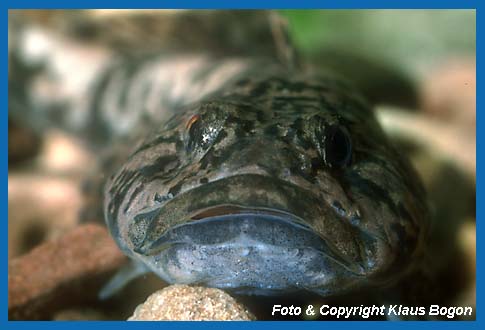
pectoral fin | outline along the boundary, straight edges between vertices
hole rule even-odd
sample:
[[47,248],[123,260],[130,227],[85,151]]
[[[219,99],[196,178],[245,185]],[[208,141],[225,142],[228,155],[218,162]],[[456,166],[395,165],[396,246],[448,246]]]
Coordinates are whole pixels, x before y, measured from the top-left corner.
[[140,276],[150,272],[150,270],[142,263],[137,261],[131,260],[118,271],[103,287],[98,294],[98,298],[101,300],[105,300],[111,297],[118,292],[127,284],[132,280]]

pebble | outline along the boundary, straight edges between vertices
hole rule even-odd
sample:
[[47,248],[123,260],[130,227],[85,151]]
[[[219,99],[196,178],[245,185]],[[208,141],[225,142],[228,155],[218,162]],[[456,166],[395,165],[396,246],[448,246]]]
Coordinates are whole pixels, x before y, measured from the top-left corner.
[[195,287],[184,285],[172,285],[154,293],[142,304],[135,309],[134,314],[127,320],[132,321],[184,320],[187,321],[234,320],[255,320],[255,316],[233,298],[223,291],[218,289],[201,287]]

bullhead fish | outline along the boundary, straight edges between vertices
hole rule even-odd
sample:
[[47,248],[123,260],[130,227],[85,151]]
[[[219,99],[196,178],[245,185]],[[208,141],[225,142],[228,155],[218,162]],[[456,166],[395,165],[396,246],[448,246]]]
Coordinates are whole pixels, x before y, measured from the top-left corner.
[[[10,111],[35,120],[38,125],[44,120],[77,134],[96,150],[121,150],[104,167],[102,198],[104,219],[119,248],[138,265],[122,272],[103,294],[108,294],[124,280],[149,269],[167,282],[204,285],[246,294],[269,295],[300,291],[313,292],[325,297],[346,294],[366,288],[376,290],[391,287],[421,267],[429,223],[429,214],[424,190],[418,177],[403,153],[390,142],[377,121],[371,105],[352,85],[330,73],[305,65],[290,45],[283,24],[276,18],[267,20],[267,14],[241,11],[221,13],[178,13],[165,20],[156,15],[142,20],[136,18],[131,38],[116,29],[117,17],[79,20],[74,12],[68,26],[33,28],[14,23],[10,67],[17,70],[9,79]],[[150,31],[151,43],[137,40]],[[106,37],[108,26],[115,37]],[[38,48],[29,48],[33,40],[37,42]],[[210,26],[215,16],[218,23]]]

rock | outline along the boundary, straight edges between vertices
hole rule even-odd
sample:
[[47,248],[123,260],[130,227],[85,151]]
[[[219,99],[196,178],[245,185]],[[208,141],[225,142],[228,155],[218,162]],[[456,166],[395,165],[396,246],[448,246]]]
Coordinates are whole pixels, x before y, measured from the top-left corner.
[[[89,153],[77,140],[55,130],[50,130],[42,135],[43,143],[35,158],[28,158],[20,164],[16,164],[9,167],[8,185],[9,258],[18,257],[45,241],[59,238],[78,225],[80,211],[87,207],[86,197],[81,193],[80,188],[88,173],[94,172],[96,168],[94,156]],[[9,134],[14,134],[17,130],[9,128]],[[97,195],[87,197],[98,198]],[[101,208],[98,203],[96,207]]]
[[402,109],[384,106],[386,107],[376,107],[376,114],[386,133],[396,140],[408,141],[421,147],[444,161],[450,162],[454,166],[471,178],[476,178],[476,139],[474,127],[466,130],[452,122],[438,120],[427,113],[414,114]]
[[24,256],[9,261],[8,270],[8,312],[10,320],[15,319],[29,320],[34,319],[51,319],[55,312],[73,306],[79,306],[86,302],[97,301],[97,294],[100,288],[127,259],[118,248],[104,227],[97,225],[83,225],[70,232],[58,240],[45,242]]
[[463,260],[466,264],[465,270],[466,269],[470,270],[464,275],[468,276],[467,280],[467,285],[454,302],[453,302],[455,306],[473,306],[473,314],[474,315],[462,318],[468,320],[475,320],[476,318],[476,261],[476,219],[468,219],[465,226],[461,227],[458,235],[460,247],[464,251]]
[[26,128],[20,125],[15,121],[9,117],[8,122],[8,161],[9,167],[31,159],[38,153],[41,147],[41,139],[33,131]]
[[423,110],[439,120],[450,122],[461,127],[468,132],[475,134],[476,116],[476,64],[474,58],[455,58],[443,62],[430,69],[423,82],[421,88],[421,105]]
[[14,258],[28,252],[33,248],[42,243],[60,238],[77,226],[79,209],[83,206],[78,181],[68,178],[61,178],[53,176],[38,174],[34,172],[15,172],[8,175],[8,201],[9,213],[8,217],[9,223],[8,233],[9,249],[9,258]]
[[53,129],[49,129],[43,136],[44,140],[44,144],[37,160],[37,170],[41,170],[45,172],[56,173],[57,175],[84,176],[88,171],[96,169],[96,155],[91,151],[77,139],[64,132]]
[[240,304],[233,298],[223,291],[218,289],[201,287],[193,287],[185,285],[172,285],[154,293],[142,304],[137,307],[133,314],[128,320],[134,321],[151,320],[189,320],[193,321],[212,320],[255,320],[255,318],[245,307]]

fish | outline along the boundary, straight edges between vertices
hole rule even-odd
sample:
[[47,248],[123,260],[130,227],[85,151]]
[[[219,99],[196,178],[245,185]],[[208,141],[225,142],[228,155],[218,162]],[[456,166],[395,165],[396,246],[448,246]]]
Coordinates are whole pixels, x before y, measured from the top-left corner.
[[[105,297],[128,280],[147,271],[152,271],[167,283],[197,284],[252,295],[279,295],[302,291],[311,292],[324,297],[344,295],[364,289],[383,291],[421,271],[430,227],[430,214],[423,185],[404,153],[391,142],[382,129],[369,102],[350,83],[334,74],[305,65],[289,42],[284,22],[264,12],[232,12],[216,16],[232,23],[226,31],[196,31],[194,35],[222,41],[222,50],[185,43],[172,49],[162,41],[160,46],[140,43],[135,48],[121,38],[107,49],[98,49],[108,24],[113,24],[110,18],[69,30],[45,47],[45,53],[27,49],[28,40],[43,36],[26,28],[20,30],[12,48],[10,66],[19,65],[25,74],[9,76],[9,111],[21,113],[23,117],[35,118],[39,115],[85,139],[96,150],[116,150],[115,155],[103,167],[105,173],[100,196],[105,222],[118,247],[135,262],[115,277],[101,295]],[[256,17],[262,28],[251,32],[250,38],[267,39],[253,49],[246,35],[235,45],[224,44],[233,37],[228,31],[249,31],[244,15]],[[90,51],[79,54],[79,48],[66,46],[74,38],[69,32],[86,42]],[[188,17],[181,13],[179,22],[186,22]],[[169,32],[188,30],[173,28]]]
[[168,283],[198,283],[219,288],[246,288],[251,291],[286,291],[290,289],[306,289],[335,294],[366,283],[388,281],[403,273],[415,257],[424,238],[426,210],[422,191],[409,165],[387,141],[369,108],[362,102],[329,81],[284,74],[244,78],[208,98],[181,111],[135,150],[124,165],[108,182],[105,192],[105,217],[111,233],[125,253],[141,261]]

